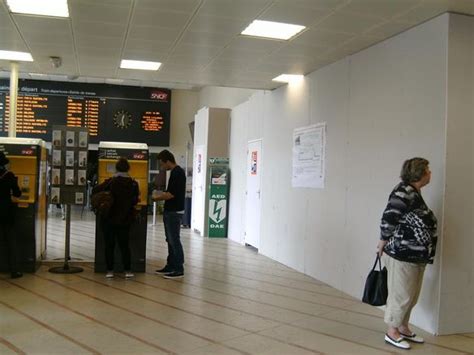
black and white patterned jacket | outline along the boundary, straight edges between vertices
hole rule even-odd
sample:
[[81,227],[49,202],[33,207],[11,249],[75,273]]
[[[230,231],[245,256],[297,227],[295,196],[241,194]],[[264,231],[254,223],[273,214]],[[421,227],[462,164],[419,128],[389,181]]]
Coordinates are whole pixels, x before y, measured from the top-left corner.
[[381,239],[388,241],[383,251],[397,260],[414,263],[433,263],[436,248],[437,236],[437,221],[432,211],[428,208],[421,195],[413,186],[402,182],[396,186],[390,195],[387,206],[384,211],[381,223]]

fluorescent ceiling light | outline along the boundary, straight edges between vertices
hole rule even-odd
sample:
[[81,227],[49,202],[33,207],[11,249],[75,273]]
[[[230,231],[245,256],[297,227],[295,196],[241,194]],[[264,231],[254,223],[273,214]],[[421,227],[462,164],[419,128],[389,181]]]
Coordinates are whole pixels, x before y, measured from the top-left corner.
[[0,50],[0,59],[6,60],[17,61],[33,61],[33,59],[30,53],[24,52],[10,51],[6,51]]
[[109,79],[105,79],[105,83],[112,84],[119,84],[123,83],[124,80],[123,79],[111,78],[107,78]]
[[35,77],[44,77],[48,76],[46,74],[38,73],[28,73],[30,76]]
[[143,61],[129,60],[125,60],[125,59],[121,61],[120,68],[127,69],[149,70],[158,70],[161,65],[161,63],[159,62]]
[[285,40],[289,39],[306,28],[305,26],[290,24],[275,22],[267,21],[255,20],[240,34],[244,35]]
[[16,13],[38,15],[44,16],[61,17],[69,17],[69,14],[67,0],[7,0],[7,4],[11,12]]
[[283,74],[281,74],[281,75],[272,79],[274,81],[287,83],[294,82],[302,80],[304,76],[302,75]]

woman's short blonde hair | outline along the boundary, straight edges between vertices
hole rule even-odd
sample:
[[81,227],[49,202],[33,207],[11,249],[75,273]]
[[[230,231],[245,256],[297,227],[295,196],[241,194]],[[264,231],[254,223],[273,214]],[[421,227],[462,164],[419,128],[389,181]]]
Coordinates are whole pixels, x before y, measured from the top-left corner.
[[420,181],[425,174],[429,164],[429,161],[423,158],[416,157],[407,160],[404,162],[402,167],[400,177],[403,182],[408,183],[416,182]]

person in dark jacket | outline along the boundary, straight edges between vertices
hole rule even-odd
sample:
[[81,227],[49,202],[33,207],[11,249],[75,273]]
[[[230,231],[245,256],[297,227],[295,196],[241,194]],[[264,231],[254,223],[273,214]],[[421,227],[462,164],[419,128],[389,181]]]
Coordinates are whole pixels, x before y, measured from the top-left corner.
[[11,196],[18,197],[22,195],[17,181],[17,177],[10,171],[7,168],[9,161],[3,152],[0,152],[0,238],[4,240],[6,245],[8,246],[7,253],[9,267],[11,274],[11,278],[18,278],[23,276],[21,272],[18,269],[17,260],[16,239],[12,232],[12,228],[15,222],[15,214],[17,206],[12,200]]
[[431,173],[428,160],[421,158],[413,158],[404,162],[400,176],[402,181],[392,191],[382,217],[381,226],[381,236],[377,247],[380,257],[384,252],[388,257],[384,259],[388,272],[388,296],[384,319],[388,327],[385,337],[386,342],[399,348],[409,349],[410,345],[407,341],[418,343],[423,343],[424,339],[411,331],[409,327],[409,321],[412,309],[416,305],[421,289],[425,266],[433,263],[436,248],[437,236],[437,219],[422,198],[421,189],[429,183],[431,178]]
[[165,200],[163,219],[165,231],[166,241],[168,245],[168,252],[167,263],[162,269],[156,270],[156,274],[161,274],[164,278],[171,279],[176,279],[184,277],[184,254],[182,245],[180,239],[180,229],[185,207],[185,199],[186,177],[184,170],[178,165],[177,165],[173,154],[167,150],[163,150],[158,154],[158,158],[161,168],[171,171],[167,189],[163,192],[159,194],[157,190],[153,190],[152,199],[156,201],[161,200]]
[[130,278],[134,276],[131,270],[131,253],[129,243],[129,238],[130,228],[134,220],[135,212],[135,207],[139,200],[139,190],[138,183],[130,177],[128,173],[130,166],[126,158],[120,157],[116,164],[116,174],[93,188],[92,193],[93,194],[103,191],[111,191],[114,201],[107,216],[103,217],[101,221],[105,240],[105,254],[107,270],[106,278],[114,278],[114,259],[115,243],[117,242],[120,249],[126,278]]

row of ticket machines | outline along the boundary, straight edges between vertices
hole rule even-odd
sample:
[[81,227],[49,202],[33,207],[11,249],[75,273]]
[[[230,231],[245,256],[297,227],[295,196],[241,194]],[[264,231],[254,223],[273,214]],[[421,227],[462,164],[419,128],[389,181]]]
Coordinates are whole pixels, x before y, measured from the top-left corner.
[[[10,161],[9,168],[17,177],[19,186],[22,193],[20,197],[14,199],[18,207],[13,232],[17,245],[17,256],[19,271],[28,272],[36,271],[46,256],[47,225],[48,189],[47,175],[48,167],[48,153],[44,141],[38,139],[16,138],[6,138],[0,137],[0,151],[3,151]],[[128,158],[130,165],[130,175],[138,182],[140,189],[140,201],[136,207],[137,211],[137,216],[131,231],[130,246],[132,250],[132,270],[136,272],[144,272],[146,259],[147,204],[148,182],[148,148],[146,144],[114,142],[100,142],[99,147],[99,154],[98,177],[99,183],[112,176],[115,172],[115,164],[118,157],[122,156]],[[105,271],[104,241],[100,220],[96,220],[95,272]],[[8,272],[7,256],[8,250],[5,238],[0,238],[0,272]],[[116,257],[117,263],[116,271],[120,271],[122,258]]]

